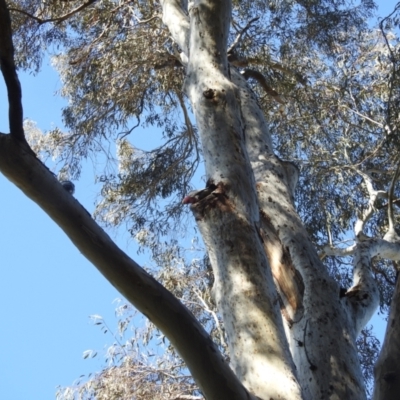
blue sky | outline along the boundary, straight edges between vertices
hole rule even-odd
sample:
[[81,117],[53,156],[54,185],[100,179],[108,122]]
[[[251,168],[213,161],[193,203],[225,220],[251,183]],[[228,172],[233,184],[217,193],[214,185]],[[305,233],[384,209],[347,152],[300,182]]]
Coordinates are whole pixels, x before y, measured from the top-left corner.
[[[113,338],[103,334],[99,329],[90,323],[89,314],[101,314],[112,327],[115,322],[113,300],[120,295],[79,252],[64,234],[39,207],[27,198],[9,181],[0,174],[0,191],[1,195],[0,222],[1,279],[0,284],[0,318],[2,322],[0,333],[0,397],[12,400],[35,399],[53,399],[57,385],[69,385],[82,374],[100,370],[101,359],[83,360],[82,353],[88,349],[103,350],[105,343],[112,344]],[[52,96],[59,86],[57,74],[46,65],[38,77],[22,75],[24,115],[38,122],[39,127],[45,130],[51,128],[52,124],[60,125],[62,101]],[[93,210],[95,195],[94,174],[89,166],[80,181],[76,183],[76,197],[89,210]],[[7,114],[3,81],[0,90],[0,131],[7,132]],[[127,248],[127,237],[120,237],[120,244],[140,263],[133,246]]]
[[[113,300],[121,296],[80,253],[63,233],[45,214],[39,207],[28,199],[0,174],[0,265],[1,269],[0,292],[0,317],[2,325],[0,332],[0,397],[9,400],[54,399],[56,387],[69,385],[81,375],[99,370],[103,362],[100,356],[91,360],[83,360],[82,353],[88,349],[101,350],[113,342],[113,338],[102,333],[100,329],[90,323],[89,316],[93,314],[101,314],[110,326],[115,325]],[[49,130],[53,125],[62,126],[61,109],[64,103],[62,99],[54,96],[60,85],[57,75],[46,63],[38,76],[24,74],[20,76],[22,85],[24,113],[25,117],[35,121],[42,130]],[[82,177],[76,184],[76,197],[89,211],[93,211],[96,194],[94,183],[95,174],[89,164]],[[4,83],[0,79],[0,132],[8,132],[7,107]],[[135,247],[124,233],[117,237],[111,232],[119,245],[138,262],[143,265],[147,260],[136,255]],[[384,16],[394,8],[396,0],[381,0],[379,14]],[[154,140],[157,132],[146,131],[146,140]]]

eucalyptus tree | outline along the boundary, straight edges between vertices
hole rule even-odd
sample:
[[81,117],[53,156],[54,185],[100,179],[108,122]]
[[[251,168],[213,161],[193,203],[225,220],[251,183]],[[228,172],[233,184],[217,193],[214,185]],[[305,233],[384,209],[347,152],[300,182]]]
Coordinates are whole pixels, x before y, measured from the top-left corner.
[[[396,184],[399,175],[398,140],[398,41],[393,30],[398,24],[398,8],[380,23],[380,30],[369,30],[365,22],[375,8],[372,1],[349,2],[332,0],[262,1],[169,0],[157,1],[103,0],[34,2],[0,0],[0,58],[9,98],[10,134],[0,134],[0,171],[48,213],[103,275],[140,311],[164,333],[184,361],[198,386],[176,371],[183,371],[174,355],[165,361],[168,370],[150,368],[138,355],[124,359],[117,369],[106,370],[82,390],[86,397],[150,398],[265,399],[365,399],[367,392],[364,377],[370,382],[377,343],[367,330],[363,330],[379,305],[387,313],[394,286],[400,246],[395,230]],[[57,154],[62,165],[61,175],[78,178],[83,158],[102,150],[103,141],[116,141],[118,173],[104,172],[99,179],[104,183],[95,218],[106,225],[128,224],[131,234],[153,250],[155,260],[160,260],[159,283],[118,248],[79,203],[60,184],[35,155]],[[57,129],[40,138],[28,124],[24,127],[17,68],[38,69],[46,47],[52,50],[63,84],[63,93],[70,101],[64,112],[67,134]],[[376,370],[374,397],[380,400],[397,397],[398,364],[396,312],[399,296],[396,286],[387,335]],[[163,249],[164,238],[183,225],[189,210],[196,222],[208,256],[203,261],[173,269],[180,248],[175,242]],[[135,128],[157,126],[163,130],[163,144],[148,153],[135,147]],[[200,161],[205,163],[206,187],[191,191],[191,181]],[[191,312],[172,293],[185,301]]]

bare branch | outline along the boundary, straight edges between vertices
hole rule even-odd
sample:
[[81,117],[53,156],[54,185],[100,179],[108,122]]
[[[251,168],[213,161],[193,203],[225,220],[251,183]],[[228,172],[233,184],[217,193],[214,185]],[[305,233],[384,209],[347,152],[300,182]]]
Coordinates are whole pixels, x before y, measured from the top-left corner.
[[162,17],[158,14],[155,15],[144,20],[140,20],[134,13],[133,16],[136,20],[137,20],[138,24],[145,24],[152,21],[153,20],[159,18],[161,19]]
[[264,76],[258,71],[250,69],[247,69],[241,73],[246,80],[252,78],[256,80],[260,84],[267,94],[268,95],[281,104],[286,104],[286,101],[273,89],[269,86]]
[[[391,243],[383,239],[370,238],[372,239],[365,239],[362,243],[369,247],[368,248],[371,258],[376,257],[396,261],[400,261],[400,243]],[[334,256],[343,257],[355,254],[358,244],[354,244],[345,248],[341,248],[328,245],[323,247],[323,251],[324,255],[329,256]]]
[[206,302],[201,295],[201,292],[197,290],[194,290],[195,295],[197,296],[203,307],[204,311],[210,313],[214,320],[216,327],[218,331],[221,344],[226,349],[227,345],[225,341],[223,332],[216,313],[208,306]]
[[369,249],[371,258],[376,256],[384,259],[388,259],[394,261],[400,261],[400,242],[393,242],[393,243],[383,239],[369,239],[369,244],[370,248]]
[[11,20],[8,7],[5,0],[0,0],[0,63],[1,69],[7,89],[9,108],[9,120],[10,132],[12,136],[21,140],[25,141],[23,126],[23,118],[22,95],[21,87],[17,73],[14,58],[14,48],[12,40],[12,35]]
[[344,248],[338,248],[331,245],[326,245],[323,249],[324,256],[334,256],[343,257],[348,256],[354,254],[354,253],[356,249],[356,244],[352,244],[354,245]]
[[252,19],[251,19],[241,31],[237,36],[231,46],[229,47],[227,52],[228,54],[234,51],[234,50],[239,43],[241,39],[246,32],[251,26],[253,22],[257,21],[260,17],[256,17]]
[[[363,231],[365,225],[372,216],[376,209],[375,206],[377,199],[387,197],[387,191],[375,190],[374,186],[373,181],[369,174],[365,172],[354,166],[351,168],[356,171],[363,179],[366,186],[369,197],[368,207],[362,212],[361,216],[359,216],[354,226],[355,237],[356,236],[358,240],[365,240],[366,237]],[[346,152],[346,157],[350,162],[350,160]]]
[[87,2],[72,10],[66,14],[63,15],[59,17],[52,18],[46,19],[42,19],[31,14],[23,10],[15,8],[9,8],[10,11],[17,12],[27,16],[38,22],[40,25],[45,23],[52,22],[61,22],[66,20],[78,12],[86,8],[97,1],[98,0],[88,0]]
[[162,0],[161,2],[163,9],[163,22],[168,28],[174,41],[177,43],[186,56],[188,56],[189,46],[189,18],[183,9],[179,0]]
[[380,128],[384,128],[384,125],[363,114],[362,114],[355,110],[351,108],[346,105],[343,105],[343,107],[359,116],[364,119],[369,121],[370,122],[380,127]]

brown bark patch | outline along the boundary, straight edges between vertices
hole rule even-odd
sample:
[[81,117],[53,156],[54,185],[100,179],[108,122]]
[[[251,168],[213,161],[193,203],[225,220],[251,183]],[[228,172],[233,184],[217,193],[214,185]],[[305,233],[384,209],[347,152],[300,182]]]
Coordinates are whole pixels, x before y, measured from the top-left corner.
[[200,220],[204,218],[207,213],[214,209],[218,209],[223,212],[231,212],[234,210],[234,206],[230,200],[226,193],[227,189],[226,185],[222,181],[216,184],[208,182],[208,188],[212,187],[214,189],[208,194],[202,198],[198,201],[191,205],[191,209],[195,215],[196,220]]
[[300,320],[303,314],[303,298],[305,287],[302,277],[298,270],[294,267],[288,247],[283,246],[279,238],[278,233],[272,225],[270,218],[265,213],[261,213],[261,226],[260,233],[264,243],[263,244],[270,263],[271,270],[281,299],[281,312],[290,324]]

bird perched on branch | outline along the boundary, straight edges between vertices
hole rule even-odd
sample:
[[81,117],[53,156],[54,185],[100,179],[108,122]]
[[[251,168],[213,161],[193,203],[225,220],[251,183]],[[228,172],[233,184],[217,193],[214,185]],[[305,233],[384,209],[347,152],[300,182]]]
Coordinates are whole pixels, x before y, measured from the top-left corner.
[[183,204],[192,204],[196,203],[200,201],[209,195],[214,191],[215,191],[217,187],[215,184],[209,183],[206,188],[201,190],[191,191],[187,196],[186,195],[182,201]]
[[64,188],[67,191],[72,195],[74,194],[75,190],[75,186],[72,182],[68,180],[65,180],[60,182],[61,184]]

